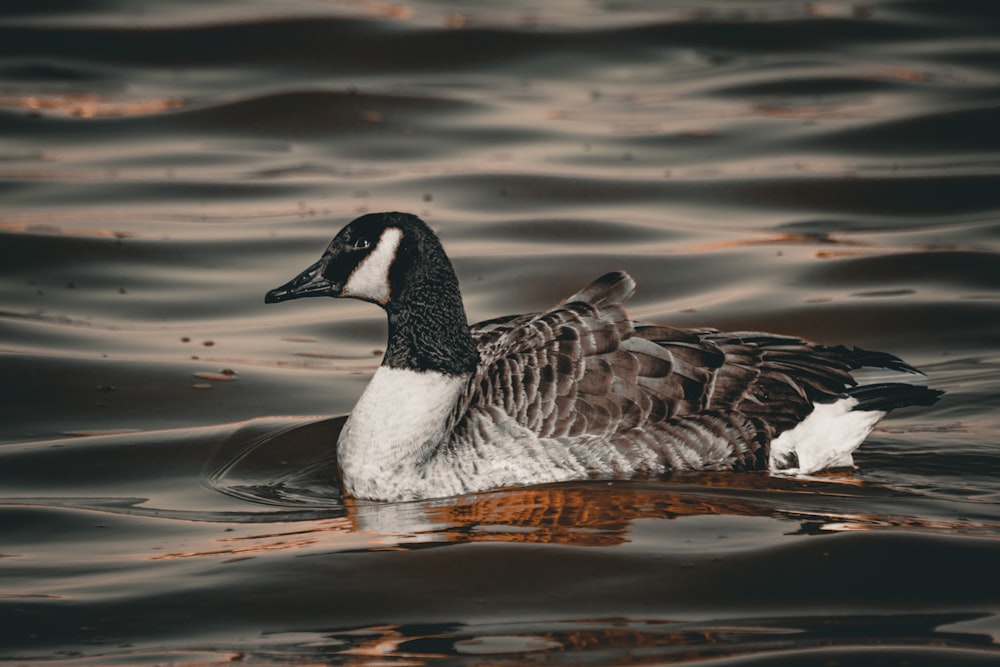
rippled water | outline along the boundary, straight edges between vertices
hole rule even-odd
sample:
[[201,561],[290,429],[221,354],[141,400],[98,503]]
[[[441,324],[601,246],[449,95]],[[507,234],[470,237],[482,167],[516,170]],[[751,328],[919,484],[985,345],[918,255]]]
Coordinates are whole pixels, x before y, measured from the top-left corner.
[[[0,639],[0,658],[23,664],[555,664],[995,664],[1000,657],[1000,306],[1000,9],[986,0],[618,2],[401,3],[348,0],[153,2],[47,0],[4,4],[0,12]],[[569,484],[402,505],[344,502],[331,481],[329,451],[344,417],[379,361],[386,331],[380,311],[366,303],[314,300],[264,307],[263,294],[314,260],[330,237],[359,212],[395,209],[419,213],[437,229],[457,266],[471,321],[550,306],[608,269],[627,269],[639,280],[634,316],[676,325],[765,330],[895,352],[927,373],[926,383],[948,392],[934,408],[902,410],[886,420],[858,453],[856,474],[782,481],[758,474],[685,475],[654,482]]]

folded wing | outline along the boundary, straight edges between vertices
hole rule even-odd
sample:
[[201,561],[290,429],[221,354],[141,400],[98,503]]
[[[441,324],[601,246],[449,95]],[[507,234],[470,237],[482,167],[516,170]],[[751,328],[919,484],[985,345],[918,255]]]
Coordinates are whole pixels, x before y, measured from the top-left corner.
[[864,365],[914,371],[893,355],[811,344],[796,338],[760,333],[722,333],[709,329],[693,330],[631,322],[624,306],[635,290],[635,282],[624,272],[609,273],[549,311],[482,322],[472,328],[482,359],[463,402],[454,414],[456,438],[478,406],[495,406],[542,439],[612,446],[604,458],[615,473],[620,461],[649,470],[766,468],[769,441],[806,418],[815,403],[835,400],[856,384],[849,372]]

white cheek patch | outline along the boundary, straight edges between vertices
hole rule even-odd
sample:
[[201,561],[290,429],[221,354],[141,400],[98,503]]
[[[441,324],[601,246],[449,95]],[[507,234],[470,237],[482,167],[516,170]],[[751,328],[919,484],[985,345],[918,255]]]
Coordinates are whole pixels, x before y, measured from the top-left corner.
[[342,290],[342,295],[372,301],[385,305],[389,299],[391,292],[389,280],[389,271],[394,260],[403,235],[402,229],[395,227],[388,227],[383,231],[375,248],[355,268],[349,276]]

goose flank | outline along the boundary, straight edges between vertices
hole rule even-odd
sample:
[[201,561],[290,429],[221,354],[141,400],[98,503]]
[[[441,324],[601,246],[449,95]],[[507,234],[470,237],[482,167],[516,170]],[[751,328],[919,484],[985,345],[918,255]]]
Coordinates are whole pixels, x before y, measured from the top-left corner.
[[858,384],[850,372],[867,366],[908,373],[920,373],[892,354],[811,343],[794,337],[756,332],[725,333],[711,329],[688,329],[631,321],[624,306],[636,291],[633,279],[624,272],[608,273],[548,311],[499,318],[469,326],[455,272],[436,235],[421,219],[407,213],[374,213],[357,218],[339,232],[316,263],[265,297],[266,304],[311,296],[351,297],[379,304],[388,316],[388,341],[384,359],[347,420],[335,448],[344,492],[361,499],[397,501],[449,496],[511,486],[585,479],[620,479],[661,474],[674,470],[765,470],[787,474],[808,474],[827,468],[853,465],[852,452],[892,408],[934,404],[941,391],[905,383]]

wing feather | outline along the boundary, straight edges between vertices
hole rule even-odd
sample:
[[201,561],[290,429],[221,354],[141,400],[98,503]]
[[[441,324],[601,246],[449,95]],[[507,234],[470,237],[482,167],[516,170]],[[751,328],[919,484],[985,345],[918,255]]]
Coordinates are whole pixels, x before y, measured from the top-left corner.
[[460,437],[471,415],[483,405],[501,406],[506,415],[541,438],[569,438],[588,443],[602,441],[616,450],[605,455],[635,461],[656,461],[671,468],[751,468],[765,461],[769,441],[807,416],[815,403],[836,399],[856,384],[849,371],[869,363],[906,371],[909,367],[891,355],[812,344],[793,337],[753,332],[721,333],[712,329],[685,329],[630,321],[623,304],[634,294],[635,282],[623,272],[604,276],[548,311],[492,320],[471,327],[481,355],[481,363],[453,417],[453,437]]

